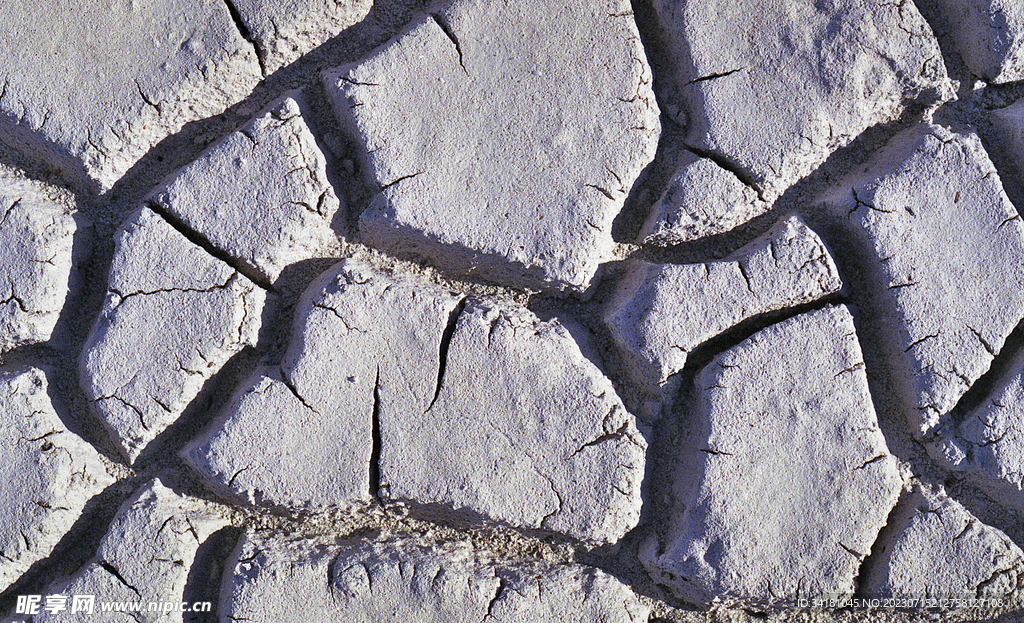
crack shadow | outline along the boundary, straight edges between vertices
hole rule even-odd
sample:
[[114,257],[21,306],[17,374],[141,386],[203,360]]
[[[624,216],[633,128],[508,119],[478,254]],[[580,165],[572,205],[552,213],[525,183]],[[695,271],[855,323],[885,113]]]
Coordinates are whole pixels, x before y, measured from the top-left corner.
[[133,495],[144,480],[138,477],[114,482],[87,502],[80,516],[47,557],[34,563],[17,581],[0,594],[0,612],[13,612],[18,595],[33,594],[45,595],[47,587],[54,582],[72,574],[86,564],[94,555],[121,505]]
[[226,566],[229,558],[240,540],[242,532],[239,528],[229,526],[214,532],[199,546],[192,565],[187,575],[181,600],[191,605],[197,602],[208,602],[213,604],[212,612],[191,612],[183,614],[183,622],[188,623],[218,623],[220,590],[224,574],[229,572]]

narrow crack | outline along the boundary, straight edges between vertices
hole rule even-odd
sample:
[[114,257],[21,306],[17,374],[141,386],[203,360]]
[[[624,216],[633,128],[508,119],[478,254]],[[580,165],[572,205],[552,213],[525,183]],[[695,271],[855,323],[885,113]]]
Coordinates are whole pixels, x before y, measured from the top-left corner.
[[564,504],[562,496],[556,488],[552,479],[548,476],[540,472],[535,470],[537,474],[547,481],[551,490],[557,498],[558,502],[557,508],[543,517],[539,523],[540,528],[545,528],[545,523],[555,515],[562,511]]
[[688,144],[684,144],[683,148],[700,157],[709,160],[724,170],[734,175],[741,183],[755,191],[756,195],[761,201],[765,201],[764,192],[762,188],[753,178],[749,173],[723,155],[709,150],[704,149]]
[[164,293],[208,293],[229,288],[235,279],[238,273],[232,273],[223,284],[216,284],[207,288],[162,288],[155,290],[147,291],[141,290],[124,293],[112,287],[108,290],[118,296],[122,302],[127,299],[137,296],[149,296]]
[[746,69],[745,67],[739,68],[724,72],[711,74],[693,79],[683,84],[684,87],[703,82],[717,79],[733,75]]
[[837,540],[838,545],[846,551],[855,557],[859,562],[863,560],[866,556],[866,555],[856,551],[843,543]]
[[597,185],[587,183],[583,186],[588,187],[595,189],[611,200],[615,199],[614,195],[606,189]]
[[137,78],[134,81],[138,90],[138,92],[144,102],[144,103],[148,105],[156,110],[158,114],[162,114],[162,108],[160,103],[152,101],[145,93]]
[[392,181],[381,186],[380,190],[383,191],[388,188],[398,183],[418,176],[423,174],[423,170],[418,172],[401,176]]
[[954,541],[961,539],[972,527],[975,524],[976,520],[972,519],[967,521],[962,530],[956,535],[951,539]]
[[112,575],[122,584],[133,591],[141,599],[141,594],[139,590],[128,582],[112,564],[101,559],[98,564],[105,570]]
[[711,455],[735,456],[735,454],[730,452],[719,450],[710,449],[704,448],[698,448],[698,451]]
[[232,20],[241,37],[252,46],[259,66],[262,77],[266,78],[268,76],[264,58],[265,53],[258,41],[252,34],[250,30],[243,20],[233,0],[224,0]]
[[433,20],[443,32],[452,42],[456,50],[460,65],[468,77],[469,73],[464,63],[463,54],[459,40],[450,26],[444,18],[438,14],[434,13],[429,14]]
[[295,386],[282,370],[280,375],[282,382],[290,391],[295,397],[298,400],[306,407],[318,415],[322,416],[321,412],[312,405],[306,401],[304,397],[300,394]]
[[938,338],[939,334],[939,333],[926,335],[919,339],[913,342],[907,347],[904,350],[904,352],[908,352],[915,347],[930,339]]
[[506,587],[505,580],[498,575],[498,585],[494,594],[489,601],[486,616],[487,619],[493,617],[493,609],[498,600],[500,599]]
[[740,273],[745,281],[747,289],[751,294],[755,294],[752,285],[743,260],[736,262]]
[[271,292],[275,292],[274,287],[266,277],[255,268],[229,254],[217,247],[205,236],[192,228],[181,219],[169,211],[163,206],[155,201],[147,201],[147,206],[161,217],[188,240],[201,248],[210,255],[226,264],[240,273],[261,288]]
[[369,491],[372,498],[379,498],[380,482],[380,465],[381,443],[380,416],[380,393],[379,389],[380,379],[380,367],[378,363],[373,391],[373,400],[371,414],[371,435],[372,443],[369,464]]
[[450,344],[456,328],[457,322],[467,304],[467,299],[463,298],[450,313],[446,327],[443,331],[439,345],[439,356],[437,378],[434,395],[426,411],[430,411],[436,402],[441,392],[448,361],[448,356]]
[[968,328],[976,337],[982,345],[985,350],[992,356],[995,357],[997,353],[996,349],[983,337],[981,333],[969,325]]
[[838,378],[842,374],[854,372],[857,370],[862,370],[866,367],[864,362],[859,362],[838,372],[834,376],[834,378]]
[[227,486],[229,489],[233,488],[234,483],[237,477],[243,472],[249,469],[251,469],[251,465],[238,469],[233,475],[232,475],[227,484]]

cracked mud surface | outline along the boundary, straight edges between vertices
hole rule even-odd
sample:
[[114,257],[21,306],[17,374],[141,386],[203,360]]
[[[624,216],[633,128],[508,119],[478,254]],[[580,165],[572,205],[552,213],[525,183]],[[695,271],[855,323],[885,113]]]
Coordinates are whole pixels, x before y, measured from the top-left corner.
[[1024,10],[1010,0],[754,0],[593,0],[549,3],[467,0],[228,0],[34,4],[19,0],[0,10],[0,254],[0,394],[7,476],[0,488],[0,617],[12,622],[82,620],[69,612],[17,613],[19,595],[94,594],[98,601],[211,601],[211,612],[96,614],[110,621],[1019,621],[1024,614]]

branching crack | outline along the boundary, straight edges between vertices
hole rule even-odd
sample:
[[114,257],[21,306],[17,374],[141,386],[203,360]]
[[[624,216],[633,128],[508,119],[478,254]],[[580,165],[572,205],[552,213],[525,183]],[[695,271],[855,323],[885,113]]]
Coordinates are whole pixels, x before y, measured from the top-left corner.
[[884,210],[860,199],[855,188],[850,190],[855,201],[855,206],[848,214],[852,214],[857,208],[862,206],[870,210],[886,214],[891,214],[895,212],[895,210]]
[[99,397],[95,401],[107,400],[111,399],[121,403],[135,412],[138,416],[140,423],[145,431],[151,430],[145,421],[143,411],[133,404],[113,393],[112,395]]
[[336,309],[334,308],[319,302],[314,302],[312,307],[321,309],[330,312],[340,320],[347,332],[368,333],[369,329],[363,329],[349,324],[348,319],[344,316]]
[[979,583],[976,588],[976,597],[981,598],[987,588],[991,585],[998,581],[1000,577],[1010,572],[1012,569],[995,569],[989,577]]
[[489,618],[493,616],[493,608],[502,595],[505,589],[505,583],[504,578],[498,577],[498,585],[493,596],[491,598],[488,605],[486,617]]
[[339,76],[339,79],[343,82],[354,85],[363,86],[380,86],[380,83],[361,82],[344,76]]
[[602,434],[594,439],[583,444],[567,458],[573,458],[584,449],[590,447],[595,446],[604,442],[621,438],[628,434],[629,421],[622,424],[617,430],[607,433]]

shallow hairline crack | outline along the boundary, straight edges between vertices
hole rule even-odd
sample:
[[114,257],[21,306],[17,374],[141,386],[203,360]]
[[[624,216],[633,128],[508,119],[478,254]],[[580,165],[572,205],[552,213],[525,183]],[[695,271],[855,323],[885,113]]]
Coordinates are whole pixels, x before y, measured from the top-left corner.
[[630,422],[628,420],[623,422],[621,426],[616,430],[612,432],[603,434],[590,441],[583,444],[564,460],[568,460],[573,458],[586,448],[595,446],[605,442],[625,437],[629,441],[635,444],[637,443],[629,433],[629,426]]
[[164,293],[185,293],[189,292],[196,293],[209,293],[218,290],[228,289],[239,274],[236,270],[232,272],[224,283],[211,286],[207,288],[161,288],[156,290],[148,291],[141,290],[125,293],[120,292],[116,289],[112,287],[108,289],[120,298],[120,302],[135,296],[147,296]]

